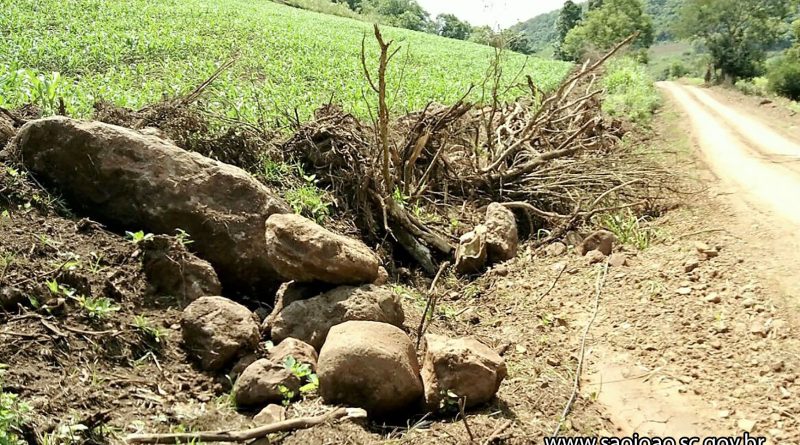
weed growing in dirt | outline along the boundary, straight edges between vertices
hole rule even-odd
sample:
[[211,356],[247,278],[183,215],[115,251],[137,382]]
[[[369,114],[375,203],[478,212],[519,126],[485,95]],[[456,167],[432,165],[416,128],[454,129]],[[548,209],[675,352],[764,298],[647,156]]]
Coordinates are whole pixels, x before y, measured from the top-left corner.
[[443,390],[440,392],[441,398],[439,405],[439,409],[441,413],[448,414],[458,414],[460,409],[459,409],[461,397],[457,394],[450,390]]
[[330,214],[330,205],[326,199],[325,192],[312,183],[308,183],[302,186],[293,188],[287,191],[285,195],[286,200],[292,208],[295,213],[311,218],[320,223],[324,221]]
[[129,241],[135,245],[148,240],[152,239],[154,235],[151,233],[146,233],[140,230],[141,231],[134,232],[126,231],[125,233],[126,237]]
[[146,341],[154,343],[158,345],[162,344],[167,334],[162,328],[155,326],[143,315],[138,315],[134,317],[133,326],[136,328]]
[[31,407],[26,403],[19,399],[18,395],[4,391],[3,382],[3,376],[5,371],[6,365],[0,364],[0,445],[23,445],[27,443],[19,434],[20,429],[25,422],[29,413],[31,412]]
[[[292,356],[288,356],[284,361],[283,366],[302,382],[299,391],[302,396],[313,392],[317,390],[319,386],[319,381],[317,375],[313,373],[309,364],[299,362]],[[297,395],[294,391],[283,385],[279,385],[279,390],[283,397],[283,404],[288,406]]]
[[95,252],[90,252],[91,260],[88,265],[89,270],[94,274],[99,274],[103,272],[107,267],[102,265],[104,258],[103,253],[99,254]]
[[[352,19],[323,15],[270,2],[238,0],[138,0],[118,1],[6,0],[0,20],[0,78],[0,106],[12,108],[34,100],[51,113],[54,97],[63,97],[68,112],[83,118],[92,113],[94,103],[102,98],[117,105],[137,109],[171,96],[189,93],[235,55],[236,63],[211,85],[207,111],[251,123],[285,121],[286,111],[296,109],[301,120],[307,120],[318,106],[333,100],[361,118],[368,118],[370,106],[363,100],[362,91],[367,86],[360,65],[362,35],[371,33],[371,24]],[[398,92],[390,98],[394,110],[422,109],[428,102],[453,103],[473,84],[481,85],[494,51],[488,46],[426,34],[386,27],[386,36],[403,46],[402,62],[390,66],[388,90]],[[540,59],[530,60],[523,55],[509,52],[504,57],[504,85],[521,70],[532,77],[536,85],[546,90],[554,88],[570,68],[571,64]],[[514,88],[501,99],[512,99],[523,90]],[[367,60],[374,60],[377,49],[368,47]],[[468,100],[479,101],[482,93],[476,89]],[[269,100],[254,100],[268,91]]]
[[646,250],[658,236],[656,229],[645,226],[645,217],[638,217],[629,210],[626,212],[604,215],[601,219],[601,225],[613,233],[621,243],[633,246],[640,250]]
[[113,303],[112,300],[105,297],[87,297],[83,295],[80,295],[75,298],[79,306],[84,309],[89,317],[94,320],[103,320],[113,313],[119,311],[121,308]]
[[177,230],[176,228],[176,238],[183,246],[187,246],[195,242],[191,239],[191,235],[182,229],[178,228]]
[[291,175],[294,173],[295,169],[289,164],[281,162],[277,162],[270,159],[265,159],[262,164],[262,176],[266,182],[276,184],[281,184],[285,183],[286,177]]

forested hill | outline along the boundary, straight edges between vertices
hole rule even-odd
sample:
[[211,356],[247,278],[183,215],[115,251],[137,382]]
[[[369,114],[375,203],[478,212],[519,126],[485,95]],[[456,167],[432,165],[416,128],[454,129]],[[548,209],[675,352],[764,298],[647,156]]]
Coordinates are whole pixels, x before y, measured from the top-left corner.
[[[523,32],[527,36],[531,50],[537,52],[551,48],[556,39],[556,23],[560,13],[560,9],[540,15],[512,27],[516,31]],[[670,31],[670,26],[677,14],[677,11],[683,0],[644,0],[648,13],[652,16],[655,29],[656,41],[667,41],[673,38]],[[584,3],[584,10],[587,4]]]

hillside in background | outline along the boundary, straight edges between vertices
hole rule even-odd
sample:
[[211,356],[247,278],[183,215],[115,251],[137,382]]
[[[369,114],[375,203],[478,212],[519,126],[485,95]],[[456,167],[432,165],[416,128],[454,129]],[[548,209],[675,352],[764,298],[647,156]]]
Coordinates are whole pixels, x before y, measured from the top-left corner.
[[522,22],[511,28],[516,31],[523,32],[527,37],[531,51],[535,53],[543,51],[548,51],[552,49],[552,45],[555,41],[557,37],[557,32],[556,23],[560,13],[560,9],[539,15],[524,22]]
[[[512,29],[523,32],[527,36],[531,49],[535,52],[550,51],[557,38],[556,29],[556,24],[561,10],[559,9],[535,17],[515,25]],[[682,4],[682,0],[644,0],[648,13],[652,17],[655,30],[656,41],[671,41],[673,38],[670,28],[677,14],[678,7]],[[582,5],[586,8],[586,2]]]

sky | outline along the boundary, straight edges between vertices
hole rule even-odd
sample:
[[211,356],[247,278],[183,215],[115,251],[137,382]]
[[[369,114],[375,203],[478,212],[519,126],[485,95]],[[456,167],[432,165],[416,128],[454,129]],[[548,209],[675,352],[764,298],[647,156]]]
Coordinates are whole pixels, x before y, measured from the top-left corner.
[[524,21],[537,15],[560,8],[565,0],[416,0],[430,13],[432,18],[442,13],[450,13],[475,25],[488,25],[494,28],[506,28],[520,21]]

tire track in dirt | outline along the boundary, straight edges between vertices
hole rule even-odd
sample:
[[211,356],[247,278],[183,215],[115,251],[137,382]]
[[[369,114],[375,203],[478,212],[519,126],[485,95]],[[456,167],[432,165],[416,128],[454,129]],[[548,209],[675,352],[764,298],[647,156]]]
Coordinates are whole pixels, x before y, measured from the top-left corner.
[[706,162],[719,179],[733,188],[735,193],[755,209],[769,216],[780,218],[788,233],[796,232],[800,225],[800,167],[794,164],[800,162],[800,145],[789,140],[753,118],[746,117],[712,98],[709,94],[695,87],[687,87],[670,82],[662,82],[657,84],[669,93],[683,109],[691,122],[698,144]]
[[[597,332],[598,340],[592,347],[583,389],[584,395],[597,400],[616,429],[614,435],[690,437],[727,436],[741,434],[738,419],[758,419],[758,434],[769,434],[774,440],[780,432],[770,428],[767,419],[776,405],[765,396],[771,389],[763,378],[766,371],[742,370],[737,374],[729,372],[739,361],[747,359],[754,363],[797,350],[794,342],[776,337],[767,342],[746,334],[749,324],[759,317],[728,295],[740,292],[726,288],[734,281],[741,283],[749,274],[780,283],[765,292],[759,303],[771,308],[773,301],[784,307],[777,313],[796,319],[793,308],[800,305],[800,277],[795,277],[800,241],[800,145],[751,116],[720,102],[702,89],[670,83],[659,83],[685,115],[682,131],[692,135],[701,157],[719,181],[704,175],[711,189],[725,189],[717,201],[731,204],[732,215],[708,215],[707,220],[736,239],[725,256],[745,254],[749,259],[736,264],[725,278],[729,285],[701,280],[716,291],[725,289],[726,300],[718,304],[705,302],[702,291],[693,291],[693,297],[664,302],[652,310],[648,307],[631,312],[630,304],[608,296]],[[680,329],[692,325],[692,320],[704,320],[725,312],[736,332],[730,340],[713,331],[707,321],[698,323],[695,329]],[[683,277],[661,267],[655,280],[669,279],[671,288]],[[647,360],[648,350],[661,351],[679,359]],[[764,357],[754,358],[756,350],[765,350]],[[697,390],[690,390],[694,384],[707,381]],[[719,342],[716,349],[705,346],[712,341]],[[731,258],[708,267],[719,268]],[[758,260],[751,264],[749,255],[757,254]],[[672,133],[666,140],[676,139]]]

